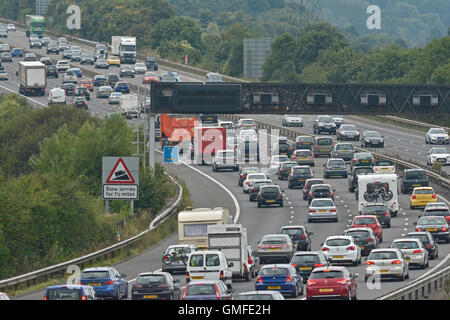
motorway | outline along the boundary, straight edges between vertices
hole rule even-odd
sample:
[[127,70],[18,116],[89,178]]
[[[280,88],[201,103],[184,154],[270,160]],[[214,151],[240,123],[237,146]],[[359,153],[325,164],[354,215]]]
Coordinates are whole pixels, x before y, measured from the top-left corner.
[[[306,223],[307,202],[301,199],[300,189],[295,190],[288,189],[286,181],[278,181],[276,177],[272,178],[284,189],[285,205],[282,209],[277,207],[257,209],[256,203],[248,201],[248,197],[237,184],[237,172],[213,172],[210,166],[194,166],[202,173],[217,180],[236,197],[240,209],[239,223],[247,227],[249,244],[255,246],[264,234],[277,233],[282,226],[302,224],[307,226],[309,231],[315,232],[312,238],[312,250],[318,250],[327,236],[342,234],[348,223],[357,212],[357,205],[354,194],[347,191],[347,179],[337,178],[326,179],[335,189],[340,222]],[[185,165],[168,166],[168,170],[185,181],[191,195],[193,207],[211,207],[222,206],[230,209],[230,213],[234,216],[237,209],[229,195],[217,184]],[[416,131],[385,125],[381,128],[380,123],[355,117],[346,117],[346,123],[355,123],[360,131],[371,129],[379,130],[386,138],[386,152],[401,155],[413,159],[419,159],[426,148],[422,134]],[[114,266],[122,273],[127,273],[130,283],[141,272],[161,269],[161,257],[167,246],[177,243],[177,235],[174,234],[139,256]],[[414,229],[413,223],[421,212],[409,210],[408,196],[400,195],[400,211],[398,217],[392,219],[392,227],[384,230],[384,242],[380,245],[387,248],[393,240]],[[373,299],[403,286],[429,270],[411,270],[409,280],[402,283],[397,281],[383,281],[380,289],[370,291],[364,282],[364,264],[356,267],[349,267],[350,272],[359,273],[358,284],[358,299]],[[18,60],[14,59],[14,63],[3,63],[10,77],[8,81],[0,82],[0,89],[4,92],[12,91],[17,92],[17,79],[15,75]],[[26,49],[28,41],[23,32],[19,30],[4,41],[12,46],[21,47],[33,52],[44,54],[44,49]],[[97,99],[92,93],[89,111],[102,117],[112,109],[105,100]],[[232,283],[236,293],[253,290],[255,279],[250,282],[236,280]],[[430,268],[438,264],[450,251],[450,244],[440,244],[438,260],[430,260]],[[251,115],[255,119],[273,123],[277,125],[281,125],[281,115]],[[313,170],[316,177],[323,177],[322,168],[325,158],[318,159]],[[36,300],[42,299],[43,291],[21,296],[16,299]],[[304,116],[305,127],[298,130],[311,133],[313,116]],[[189,76],[179,72],[182,81],[200,81],[201,77],[193,75]],[[48,88],[61,85],[61,78],[49,80]],[[47,105],[47,97],[31,97],[39,104]],[[115,68],[99,71],[91,67],[82,66],[98,73],[114,72]],[[140,84],[141,77],[139,76],[129,82]],[[184,286],[184,275],[176,275],[176,276]],[[161,157],[158,153],[156,161],[161,161]],[[161,67],[159,73],[168,71]]]

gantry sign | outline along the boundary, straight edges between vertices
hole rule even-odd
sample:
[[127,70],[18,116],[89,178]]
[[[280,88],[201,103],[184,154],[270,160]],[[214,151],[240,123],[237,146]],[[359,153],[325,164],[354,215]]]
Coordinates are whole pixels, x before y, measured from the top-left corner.
[[373,84],[318,84],[296,83],[289,84],[273,83],[216,83],[212,84],[192,83],[177,83],[151,82],[151,109],[153,113],[181,113],[196,114],[201,113],[236,114],[243,113],[247,114],[256,113],[284,114],[289,113],[312,114],[390,114],[394,115],[405,114],[450,114],[450,85],[417,85]]

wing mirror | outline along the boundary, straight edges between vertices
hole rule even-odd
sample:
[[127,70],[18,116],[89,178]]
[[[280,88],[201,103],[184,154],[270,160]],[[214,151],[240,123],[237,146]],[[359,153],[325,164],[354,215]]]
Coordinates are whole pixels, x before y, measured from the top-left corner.
[[124,273],[122,274],[121,275],[122,278],[126,278],[127,276],[128,275]]
[[355,279],[359,277],[359,274],[357,273],[355,274],[353,274],[352,277],[353,278]]
[[314,233],[312,232],[308,232],[308,235],[314,235]]
[[174,279],[174,283],[180,283],[180,280],[178,279]]
[[234,263],[233,262],[229,262],[228,265],[228,267],[233,267],[234,265]]

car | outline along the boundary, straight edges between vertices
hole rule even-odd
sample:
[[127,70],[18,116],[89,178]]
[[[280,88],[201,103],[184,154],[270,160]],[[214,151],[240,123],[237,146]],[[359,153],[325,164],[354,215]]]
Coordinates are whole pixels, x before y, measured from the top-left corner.
[[328,236],[323,244],[321,244],[321,250],[322,252],[330,263],[338,263],[347,264],[349,263],[354,266],[358,266],[361,262],[361,250],[355,239],[350,235],[339,235],[335,236]]
[[46,288],[44,293],[43,300],[47,301],[48,300],[97,300],[97,296],[93,287],[85,285],[57,285],[55,286],[50,286]]
[[221,75],[217,73],[210,72],[206,74],[205,81],[207,83],[222,83],[223,81],[223,79]]
[[358,152],[353,155],[353,157],[350,161],[351,168],[357,167],[360,166],[368,166],[372,167],[375,163],[375,159],[371,153],[367,152]]
[[159,82],[159,78],[157,74],[154,72],[145,72],[142,80],[142,84],[147,84],[153,81],[155,82]]
[[344,117],[340,115],[333,115],[331,116],[337,127],[340,128],[344,123]]
[[145,59],[145,63],[148,69],[150,70],[157,71],[158,69],[158,65],[156,57],[152,56],[147,56]]
[[292,189],[296,187],[301,187],[302,189],[305,184],[306,180],[312,178],[314,175],[310,167],[308,166],[295,166],[291,168],[291,172],[288,177],[288,185],[289,189]]
[[295,142],[294,145],[295,149],[313,149],[313,148],[315,144],[314,138],[310,136],[298,136],[295,138]]
[[23,57],[24,54],[23,49],[19,48],[13,48],[11,51],[12,56],[15,57]]
[[329,266],[327,267],[318,267],[313,270],[307,282],[306,289],[306,300],[321,299],[334,299],[357,300],[357,284],[356,279],[358,278],[358,274],[352,274],[345,266]]
[[331,185],[327,184],[315,184],[313,185],[312,185],[308,194],[308,204],[311,204],[312,200],[316,198],[316,199],[325,198],[330,198],[334,201],[335,201],[334,197],[334,193],[332,188]]
[[314,234],[313,232],[309,232],[305,226],[301,225],[291,225],[287,226],[282,226],[279,233],[282,234],[286,234],[290,236],[292,241],[296,246],[296,250],[307,251],[311,251],[311,240],[310,236]]
[[41,57],[39,61],[45,65],[53,65],[53,63],[51,59],[47,57]]
[[437,197],[432,187],[415,187],[410,197],[410,209],[414,209],[418,207],[425,207],[428,203],[437,202]]
[[83,77],[83,76],[82,72],[80,68],[71,68],[70,70],[79,78]]
[[199,120],[203,123],[217,123],[218,121],[218,115],[216,114],[203,113],[199,115]]
[[107,59],[104,59],[100,58],[95,61],[94,68],[97,69],[109,69],[109,65],[107,61],[105,60]]
[[289,161],[281,163],[280,168],[278,172],[278,179],[281,180],[287,180],[292,168],[293,167],[298,166],[297,162],[292,161]]
[[87,88],[88,90],[92,92],[94,90],[93,81],[88,79],[87,79],[80,81],[80,86]]
[[130,93],[130,89],[127,83],[125,82],[117,82],[114,87],[114,91],[119,92],[125,93],[128,94]]
[[289,236],[285,234],[265,234],[257,246],[257,254],[260,259],[261,264],[272,261],[283,261],[289,264],[296,250],[295,246]]
[[373,167],[375,173],[388,174],[395,173],[395,167],[394,163],[390,160],[376,160]]
[[66,83],[61,86],[61,88],[65,90],[66,96],[73,96],[74,94],[76,85],[72,83]]
[[174,83],[178,82],[176,77],[174,76],[176,75],[165,73],[167,74],[161,74],[159,77],[159,82],[165,82]]
[[253,129],[244,129],[240,130],[238,136],[237,134],[237,138],[240,140],[238,141],[256,141],[257,143],[258,137],[257,132]]
[[384,139],[382,135],[377,131],[364,131],[362,135],[361,136],[361,147],[377,147],[384,148]]
[[344,235],[351,236],[354,238],[356,244],[359,245],[361,251],[361,255],[367,255],[374,249],[378,248],[378,240],[373,231],[370,227],[358,227],[354,228],[350,228],[344,231]]
[[333,220],[338,223],[338,215],[336,206],[332,198],[317,198],[313,199],[309,205],[307,218],[309,223],[319,220]]
[[81,54],[81,48],[78,46],[72,45],[70,48],[70,49],[72,52],[76,52]]
[[106,80],[106,76],[102,75],[95,75],[93,79],[93,86],[96,87],[102,86],[106,84],[107,78]]
[[180,82],[181,81],[179,76],[176,72],[170,71],[169,72],[168,70],[167,75],[173,76],[174,77],[176,82]]
[[260,171],[261,170],[257,167],[241,167],[240,170],[238,180],[238,184],[239,186],[243,186],[243,183],[246,179],[248,174],[251,173],[259,173]]
[[108,99],[108,104],[120,104],[120,99],[123,94],[120,92],[111,92],[111,93]]
[[335,158],[331,158],[329,159],[328,159],[326,164],[324,164],[324,168],[323,170],[324,174],[324,178],[328,178],[334,176],[342,176],[343,178],[347,178],[348,174],[344,159]]
[[431,166],[435,163],[437,162],[442,164],[442,166],[449,165],[450,165],[450,153],[446,148],[440,147],[433,147],[428,151],[427,156],[427,164]]
[[369,255],[366,260],[365,278],[365,282],[368,282],[370,280],[380,278],[395,278],[404,281],[405,279],[409,279],[409,264],[405,255],[401,250],[394,248],[379,248],[371,251]]
[[58,47],[56,43],[50,43],[47,45],[46,52],[47,54],[51,54],[51,53],[55,54],[59,54],[60,53],[60,49]]
[[232,288],[232,272],[231,268],[235,264],[232,262],[228,262],[227,258],[224,253],[225,252],[214,250],[204,250],[202,251],[197,251],[190,254],[187,264],[186,275],[186,283],[188,284],[194,282],[209,280],[220,280],[224,282],[226,286],[230,289]]
[[284,115],[282,121],[282,125],[285,126],[292,126],[303,127],[303,120],[301,116],[299,115]]
[[389,228],[391,227],[391,217],[389,209],[387,208],[385,204],[381,203],[367,203],[363,208],[361,212],[361,215],[371,215],[376,216],[380,224]]
[[8,24],[7,27],[8,31],[14,31],[12,32],[16,31],[16,28],[14,24]]
[[46,72],[47,78],[59,78],[58,71],[57,72],[56,66],[52,65],[48,65],[50,66],[46,66]]
[[321,115],[317,117],[317,118],[313,123],[313,130],[314,134],[319,134],[322,132],[327,132],[331,134],[336,134],[337,128],[336,124],[331,116],[325,115]]
[[323,156],[324,155],[328,157],[330,157],[333,149],[333,142],[332,138],[326,137],[318,137],[315,139],[315,143],[313,147],[313,150],[315,157]]
[[292,265],[288,264],[270,264],[262,267],[260,271],[257,279],[255,285],[255,291],[272,290],[276,290],[283,294],[290,294],[293,298],[297,298],[299,295],[303,295],[304,287],[303,282],[303,278],[298,274],[296,270]]
[[234,130],[235,128],[235,126],[233,122],[231,121],[218,121],[218,122],[217,126],[219,127],[223,127],[227,129],[227,136],[229,132],[229,130]]
[[8,38],[8,31],[5,27],[5,29],[0,29],[0,38]]
[[353,157],[355,150],[352,144],[350,143],[336,143],[334,146],[330,156],[333,158],[340,158],[344,160],[345,161],[350,161]]
[[49,105],[53,103],[60,103],[65,104],[66,102],[66,97],[65,90],[64,90],[61,88],[52,88],[49,92],[48,103]]
[[128,77],[135,78],[135,72],[133,67],[129,65],[122,65],[121,67],[119,76],[122,77]]
[[86,100],[90,101],[90,93],[88,89],[86,87],[82,86],[79,86],[75,88],[74,96],[83,96],[87,99]]
[[240,130],[245,129],[252,129],[256,131],[257,129],[257,125],[255,120],[254,119],[244,118],[243,119],[239,119],[237,123],[236,124],[236,129]]
[[1,43],[0,44],[0,53],[6,52],[10,52],[11,51],[10,48],[9,44]]
[[432,203],[427,203],[423,212],[422,216],[443,216],[449,224],[450,222],[450,210],[448,206],[445,202],[434,202]]
[[74,71],[70,69],[64,74],[63,81],[62,79],[63,84],[66,83],[72,83],[77,84],[78,82],[78,78]]
[[10,300],[10,299],[6,293],[2,292],[0,292],[0,300],[6,300],[4,301],[9,300]]
[[6,70],[0,70],[0,80],[8,80],[8,72],[7,74]]
[[3,62],[12,62],[13,60],[12,56],[10,52],[3,52],[0,57],[0,61]]
[[250,245],[248,247],[247,245],[248,261],[248,267],[250,270],[252,277],[256,277],[258,272],[259,272],[261,266],[260,265],[260,258],[257,256],[256,251],[257,250],[253,249]]
[[97,297],[112,298],[116,300],[120,300],[122,298],[128,298],[128,283],[126,279],[126,274],[122,274],[118,272],[115,268],[111,267],[96,267],[92,268],[87,268],[82,271],[80,278],[80,285],[88,285],[93,287],[95,291]]
[[242,187],[243,185],[243,192],[245,193],[249,193],[250,184],[252,180],[259,180],[263,179],[265,180],[269,180],[264,173],[256,172],[258,173],[247,173],[247,176],[243,182]]
[[81,60],[81,52],[74,52],[72,49],[72,53],[70,58],[72,62],[80,62]]
[[31,53],[26,53],[24,56],[24,61],[38,61],[38,59],[36,55],[37,54]]
[[312,179],[307,179],[305,182],[305,184],[302,191],[303,195],[303,200],[308,200],[309,194],[310,191],[312,186],[318,184],[324,184],[324,180],[319,178],[310,178]]
[[72,105],[76,107],[77,108],[85,108],[87,111],[88,107],[88,106],[86,98],[83,96],[74,96],[72,103]]
[[425,143],[428,144],[450,144],[450,140],[448,134],[444,128],[430,128],[427,132],[425,136]]
[[410,267],[413,266],[417,266],[424,269],[429,267],[429,255],[427,251],[422,243],[419,239],[409,238],[404,238],[400,239],[396,239],[391,243],[391,248],[395,248],[400,250],[404,253],[407,258]]
[[410,232],[403,237],[408,238],[410,238],[419,239],[422,243],[427,251],[429,255],[429,259],[433,260],[437,258],[438,258],[438,254],[439,246],[437,242],[434,238],[429,232],[425,231],[421,232]]
[[209,281],[191,282],[186,285],[184,290],[182,296],[181,300],[232,300],[232,294],[234,291],[226,287],[226,285],[220,280],[211,280]]
[[278,142],[274,143],[272,146],[272,150],[273,154],[284,155],[286,155],[289,159],[292,155],[293,151],[292,146],[288,143],[287,138],[284,140],[282,140],[282,137],[280,137]]
[[110,67],[111,66],[116,66],[120,67],[120,58],[116,56],[112,55],[110,55],[109,57],[108,55],[107,61]]
[[257,207],[260,208],[264,205],[264,206],[268,206],[276,204],[280,206],[281,207],[283,207],[283,192],[279,186],[275,185],[271,184],[273,185],[264,185],[260,186],[259,191],[257,195]]
[[117,74],[113,73],[109,73],[106,78],[106,84],[112,86],[110,87],[114,87],[117,82],[119,81],[119,76]]
[[71,59],[72,55],[72,51],[69,49],[65,49],[62,54],[62,58],[65,59]]
[[147,73],[147,68],[145,64],[143,63],[135,63],[134,68],[135,75],[136,74],[145,74],[146,71]]
[[383,242],[383,234],[382,227],[377,218],[375,215],[360,215],[354,217],[351,223],[351,224],[347,226],[351,228],[366,227],[370,227],[373,231],[378,240],[379,244]]
[[429,182],[427,174],[425,170],[423,169],[405,169],[402,176],[401,185],[400,189],[402,194],[406,194],[412,192],[412,190],[416,187],[422,187],[429,186]]
[[97,92],[96,97],[100,99],[101,98],[109,98],[113,90],[111,87],[106,85],[107,86],[100,86]]
[[70,66],[67,60],[59,60],[58,62],[57,60],[56,68],[58,72],[65,72],[70,69]]
[[29,48],[36,48],[41,49],[43,45],[41,41],[42,40],[36,39],[32,39],[34,40],[30,40],[29,44]]
[[60,53],[70,49],[67,43],[58,43],[57,46]]
[[41,41],[43,46],[48,46],[48,45],[52,40],[48,37],[42,37]]
[[99,52],[95,51],[93,57],[94,57],[94,61],[97,61],[99,59],[104,59],[108,65],[109,68],[109,64],[107,62],[107,55],[104,53]]
[[35,33],[31,34],[29,37],[29,40],[39,40],[40,38],[41,37],[37,34],[33,34]]
[[108,51],[108,46],[104,44],[98,43],[97,45],[96,43],[95,50],[96,52],[105,53]]
[[320,267],[326,267],[331,266],[330,262],[329,262],[324,254],[320,251],[299,251],[301,252],[296,252],[292,259],[290,263],[297,271],[298,274],[302,276],[304,284],[306,283],[310,275],[315,268]]
[[298,165],[308,165],[312,167],[316,166],[315,165],[315,158],[313,152],[309,149],[297,149],[292,153],[291,160],[295,161]]
[[95,62],[93,54],[89,53],[82,53],[81,56],[80,63],[81,65],[88,64],[94,65]]
[[239,166],[237,162],[237,158],[235,153],[234,150],[219,150],[215,155],[213,160],[212,169],[214,172],[218,172],[219,170],[228,169],[232,169],[233,171],[237,171],[239,170]]
[[180,279],[174,279],[170,273],[166,272],[145,272],[139,274],[132,286],[131,291],[131,300],[180,300],[181,296],[181,290],[179,286]]
[[285,300],[284,296],[279,292],[278,291],[268,290],[265,290],[261,291],[249,291],[240,293],[237,297],[233,298],[233,300],[281,300]]
[[344,141],[348,140],[359,141],[360,139],[360,133],[357,129],[355,125],[351,124],[343,124],[337,129],[336,134],[336,139],[339,141]]
[[435,239],[439,240],[443,240],[447,243],[450,243],[450,233],[448,224],[445,218],[440,216],[427,216],[425,217],[420,217],[418,221],[413,223],[416,226],[415,229],[416,232],[421,232],[426,231],[430,233]]

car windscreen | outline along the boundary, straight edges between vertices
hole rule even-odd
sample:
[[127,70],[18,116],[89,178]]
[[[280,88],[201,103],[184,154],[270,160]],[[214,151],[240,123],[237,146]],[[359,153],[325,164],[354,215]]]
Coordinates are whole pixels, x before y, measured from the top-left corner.
[[430,132],[432,134],[447,134],[447,132],[443,129],[431,129]]
[[281,167],[281,168],[287,170],[285,169],[290,169],[298,164],[296,163],[292,163],[286,162],[282,164]]
[[355,169],[355,171],[354,171],[356,175],[361,174],[366,174],[371,173],[374,171],[370,168],[357,168],[359,169]]
[[300,265],[311,264],[315,264],[320,263],[320,259],[318,255],[316,254],[304,254],[300,255],[295,255],[292,260],[291,263],[293,264]]
[[317,271],[312,273],[310,277],[310,279],[329,279],[340,278],[344,278],[344,274],[342,271],[332,270],[325,270],[323,271]]
[[350,231],[346,233],[347,235],[352,236],[357,239],[368,238],[371,236],[370,232],[368,231],[360,230],[356,230],[354,231]]
[[260,275],[262,276],[273,275],[271,276],[284,275],[288,275],[289,273],[289,269],[285,268],[277,267],[267,267],[269,268],[264,268],[260,271]]
[[311,192],[316,193],[316,192],[318,193],[329,192],[331,191],[331,187],[329,186],[318,186],[316,185],[311,188]]
[[317,139],[317,145],[332,145],[333,142],[331,138],[324,138],[320,139]]
[[447,222],[446,221],[444,217],[431,216],[433,217],[420,218],[417,224],[418,225],[443,225]]
[[357,225],[369,225],[376,224],[376,219],[374,218],[357,218],[354,220],[354,224]]
[[414,190],[413,194],[433,194],[433,190],[431,189],[418,189]]
[[242,294],[237,297],[237,300],[273,300],[273,296],[270,294]]
[[186,295],[210,295],[214,295],[216,294],[215,285],[213,284],[190,284],[189,286],[188,284],[186,291]]
[[335,166],[344,166],[345,164],[343,160],[330,160],[329,159],[328,164],[330,167]]
[[334,121],[333,120],[332,117],[319,117],[318,120],[320,122],[330,123]]
[[392,251],[380,251],[376,252],[371,252],[369,255],[368,260],[390,260],[397,259],[397,253]]
[[448,154],[449,152],[444,148],[434,148],[429,152],[432,154]]
[[311,207],[334,207],[334,204],[332,200],[322,199],[316,199],[311,202]]
[[266,237],[260,242],[263,244],[283,244],[287,243],[287,241],[285,237],[280,237],[272,236],[270,237]]
[[167,283],[167,280],[165,276],[163,275],[140,275],[136,280],[136,284],[144,285],[158,283]]
[[258,188],[262,186],[263,185],[271,184],[271,182],[269,181],[264,181],[260,182],[255,182],[253,185],[254,188]]
[[297,157],[310,157],[311,155],[311,151],[309,150],[299,150],[301,151],[296,151],[295,154]]
[[81,279],[100,279],[109,278],[109,272],[107,271],[83,271],[81,275]]
[[380,133],[376,132],[366,132],[365,136],[368,137],[381,138],[381,137]]
[[406,179],[414,180],[425,179],[426,179],[426,172],[424,171],[406,171]]
[[260,189],[261,191],[261,193],[278,193],[281,191],[276,187],[271,187],[265,186]]
[[342,125],[340,129],[342,130],[340,131],[357,131],[356,126],[352,125]]
[[203,267],[204,263],[203,262],[204,258],[203,254],[192,254],[189,259],[189,266],[194,267]]
[[310,174],[310,169],[308,168],[294,168],[293,171],[293,175],[296,176],[301,175]]
[[81,289],[69,288],[58,288],[54,289],[48,289],[47,292],[47,299],[50,300],[81,300],[81,298],[82,294]]
[[298,238],[299,239],[301,235],[305,234],[304,233],[304,230],[301,228],[284,228],[286,229],[282,229],[280,233],[282,234],[286,234],[293,237],[294,239]]
[[377,160],[379,161],[375,161],[375,166],[392,166],[394,165],[391,161],[381,160]]
[[408,234],[404,236],[407,238],[412,238],[419,239],[422,243],[427,244],[430,242],[428,236],[424,234]]
[[346,246],[350,244],[352,242],[348,239],[328,239],[325,244],[328,246]]
[[247,168],[243,168],[241,173],[245,174],[248,173],[257,173],[259,170],[259,168],[255,167],[245,167]]
[[304,142],[313,142],[313,138],[311,137],[305,136],[301,136],[303,137],[299,137],[298,136],[297,141]]
[[255,121],[253,120],[243,120],[242,119],[241,124],[247,125],[251,125],[255,124]]
[[336,146],[336,150],[352,150],[354,149],[352,145],[350,144],[339,144],[337,145]]
[[266,178],[265,174],[248,174],[247,179],[251,180],[262,179],[266,179]]
[[435,209],[433,210],[428,210],[424,212],[423,216],[441,216],[446,217],[444,216],[449,216],[450,214],[449,210],[445,209],[443,210],[439,210]]
[[397,241],[392,244],[392,248],[403,249],[414,249],[419,248],[419,247],[418,243],[411,241]]
[[374,205],[372,206],[367,206],[364,210],[365,213],[372,213],[383,212],[383,213],[387,211],[387,210],[384,206],[380,205]]

